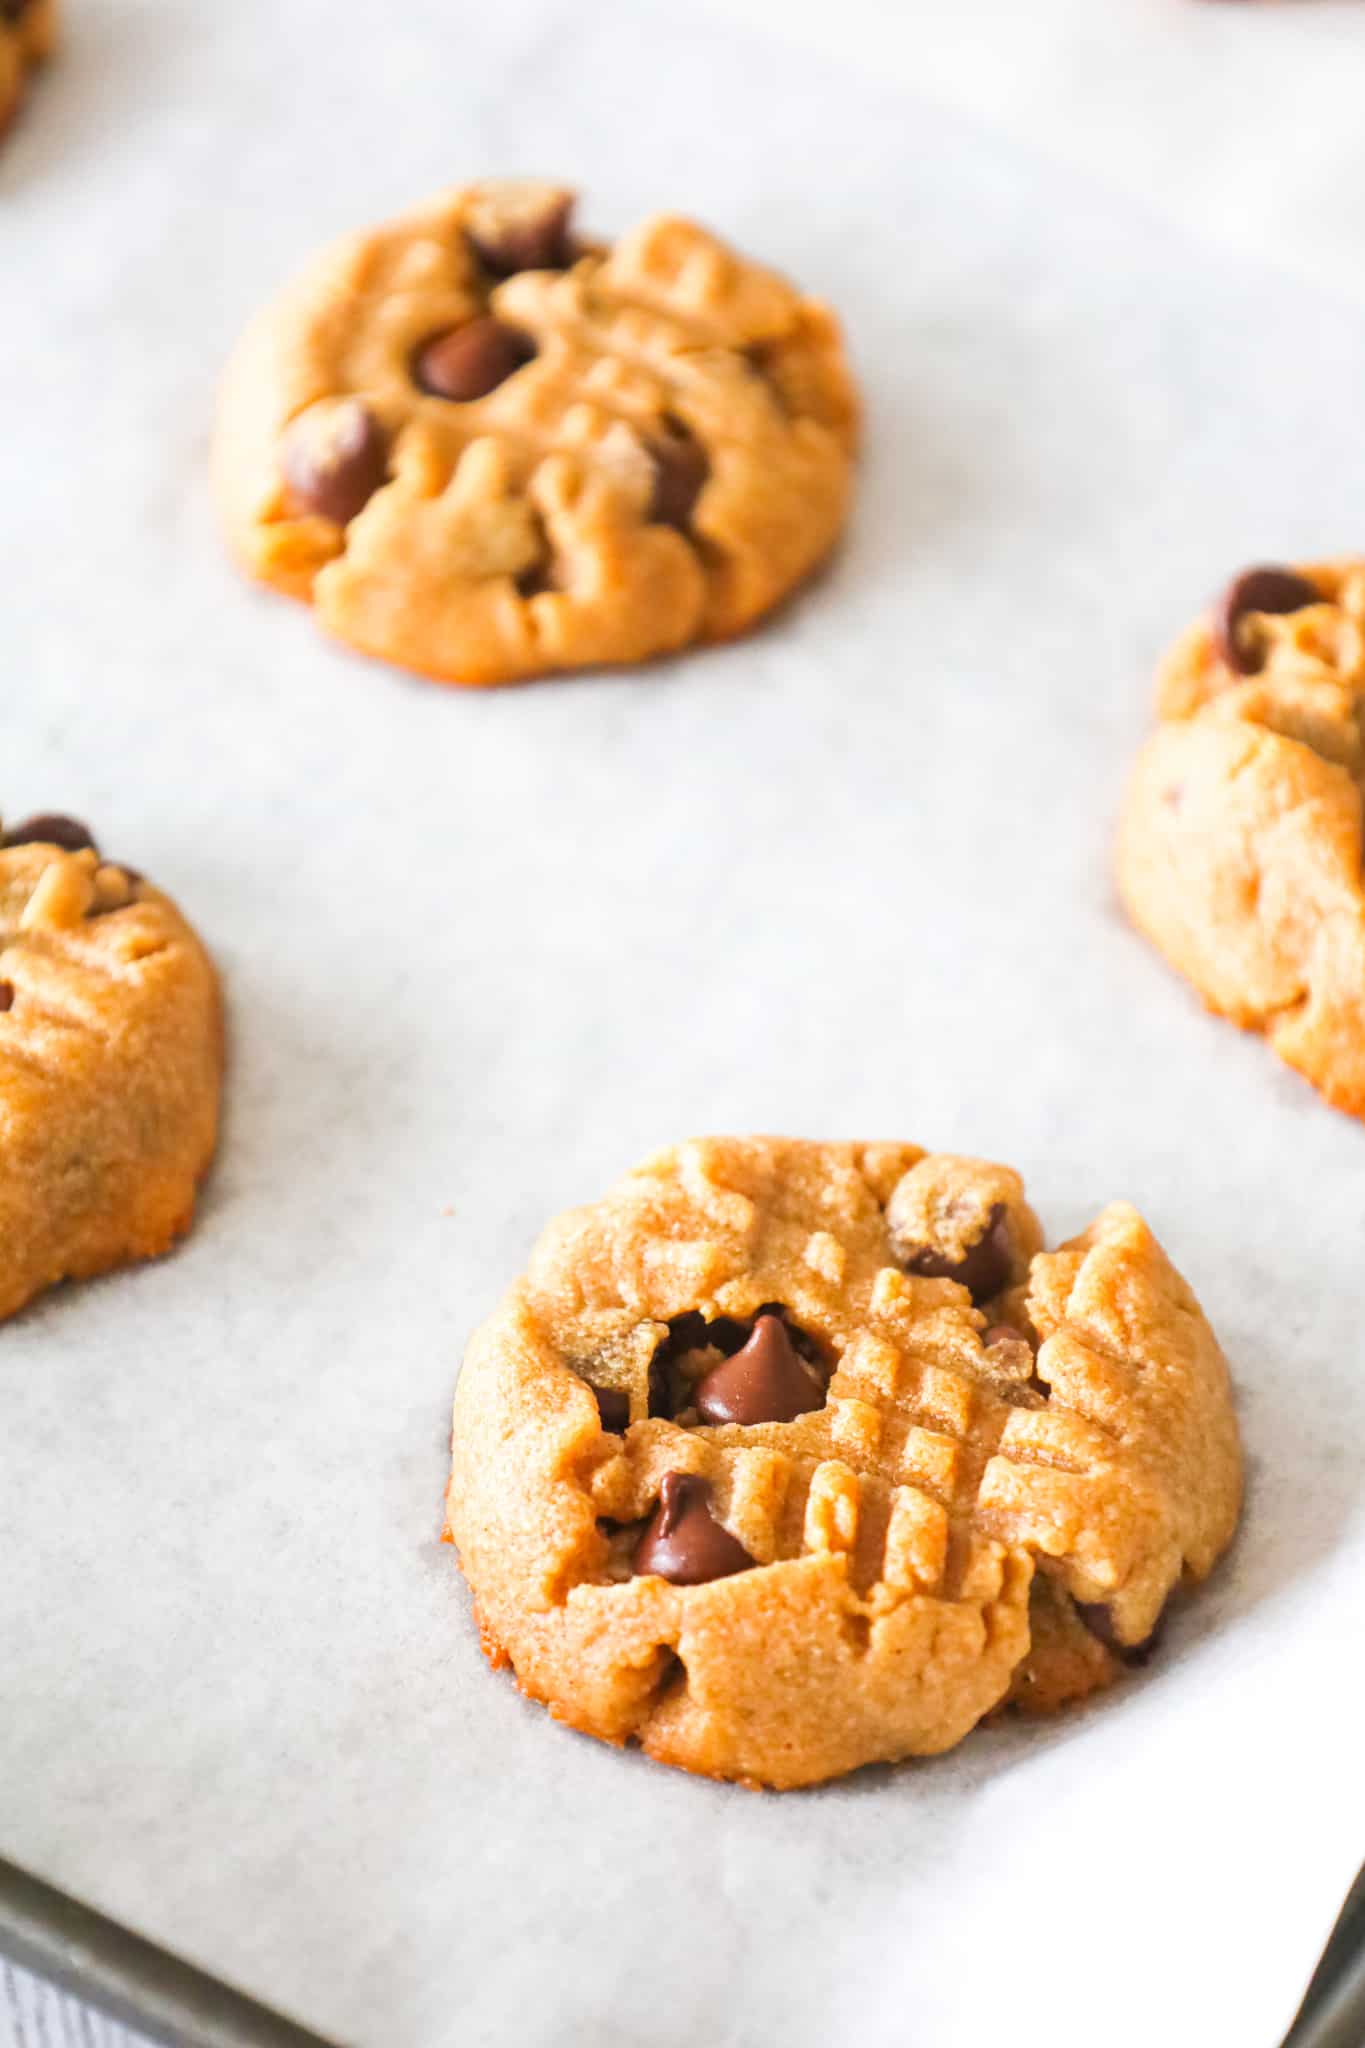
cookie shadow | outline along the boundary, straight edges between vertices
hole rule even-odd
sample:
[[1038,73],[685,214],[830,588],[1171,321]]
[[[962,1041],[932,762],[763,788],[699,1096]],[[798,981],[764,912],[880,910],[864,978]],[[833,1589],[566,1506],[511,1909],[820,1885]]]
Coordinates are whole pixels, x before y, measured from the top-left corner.
[[[1356,1519],[1365,1485],[1352,1459],[1346,1456],[1288,1480],[1274,1453],[1259,1450],[1258,1443],[1289,1444],[1298,1425],[1294,1405],[1287,1393],[1277,1400],[1270,1381],[1262,1381],[1252,1403],[1258,1412],[1242,1418],[1247,1441],[1245,1502],[1240,1526],[1227,1552],[1204,1583],[1180,1586],[1170,1600],[1155,1651],[1145,1662],[1133,1664],[1113,1686],[1045,1717],[998,1709],[945,1755],[893,1765],[869,1765],[835,1783],[841,1797],[883,1796],[890,1785],[905,1774],[948,1773],[967,1793],[1036,1760],[1040,1750],[1064,1748],[1156,1687],[1172,1698],[1174,1689],[1198,1683],[1200,1663],[1215,1644],[1225,1656],[1237,1654],[1236,1634],[1251,1614],[1289,1596],[1294,1586],[1332,1555]],[[1312,1513],[1292,1513],[1283,1493],[1287,1484],[1302,1504],[1312,1498]]]

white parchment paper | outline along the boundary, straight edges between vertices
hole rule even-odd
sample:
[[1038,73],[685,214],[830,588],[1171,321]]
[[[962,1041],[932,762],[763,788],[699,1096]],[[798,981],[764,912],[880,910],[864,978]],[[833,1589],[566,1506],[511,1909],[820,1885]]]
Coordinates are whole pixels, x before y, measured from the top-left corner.
[[[1365,1848],[1359,1745],[1364,1132],[1197,1002],[1122,922],[1108,876],[1110,827],[1160,646],[1234,567],[1361,545],[1362,9],[1052,0],[1027,9],[719,6],[505,0],[497,8],[72,0],[69,48],[0,161],[0,658],[5,808],[69,808],[180,896],[222,961],[233,1034],[227,1132],[197,1232],[175,1259],[56,1296],[0,1331],[0,1851],[339,2041],[371,2048],[768,2048],[1229,2043],[1274,2048]],[[465,1336],[515,1273],[539,1224],[674,1136],[747,1129],[908,1138],[1018,1163],[1055,1240],[1118,1194],[1141,1205],[1203,1297],[1235,1366],[1252,1483],[1237,1549],[1143,1675],[1058,1724],[981,1731],[949,1758],[781,1799],[695,1782],[565,1733],[482,1666],[452,1554],[437,1543],[449,1396]],[[239,583],[218,549],[203,474],[214,379],[240,323],[319,241],[448,182],[496,169],[570,175],[608,232],[659,206],[689,208],[839,304],[870,401],[866,471],[850,543],[818,587],[753,640],[640,674],[473,695],[413,683],[325,644],[304,611]]]

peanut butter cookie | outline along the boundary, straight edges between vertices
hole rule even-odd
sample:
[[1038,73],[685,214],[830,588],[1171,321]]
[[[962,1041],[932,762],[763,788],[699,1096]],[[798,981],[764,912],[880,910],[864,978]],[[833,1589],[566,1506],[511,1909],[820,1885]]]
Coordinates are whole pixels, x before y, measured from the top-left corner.
[[1158,689],[1159,726],[1140,756],[1127,799],[1118,848],[1118,883],[1131,916],[1215,1010],[1264,1035],[1284,1060],[1308,1077],[1336,1107],[1365,1116],[1365,887],[1362,883],[1362,706],[1365,702],[1365,559],[1348,559],[1300,568],[1259,567],[1237,577],[1210,616],[1187,631],[1162,666]]
[[0,0],[0,138],[21,107],[30,73],[53,53],[57,35],[57,0]]
[[472,1587],[489,1659],[513,1665],[520,1687],[578,1729],[696,1772],[781,1787],[812,1783],[870,1762],[945,1750],[1002,1700],[1049,1709],[1110,1682],[1149,1643],[1173,1587],[1210,1571],[1240,1511],[1240,1453],[1225,1361],[1196,1301],[1134,1209],[1118,1203],[1052,1254],[1010,1168],[902,1146],[724,1139],[691,1142],[653,1158],[604,1199],[551,1225],[523,1279],[473,1337],[456,1392],[447,1526]]
[[442,680],[488,685],[588,665],[631,662],[741,632],[787,594],[829,551],[846,516],[857,400],[832,313],[686,219],[654,218],[609,247],[579,241],[571,226],[572,194],[551,184],[495,181],[447,193],[394,224],[353,235],[323,255],[249,329],[226,375],[215,445],[216,489],[231,546],[254,576],[313,603],[321,626],[362,651]]
[[191,1223],[196,1187],[214,1149],[221,1068],[220,1006],[214,972],[199,941],[171,902],[133,870],[101,857],[83,825],[49,814],[0,833],[0,1317],[10,1316],[38,1292],[67,1277],[92,1275],[122,1262],[162,1254]]

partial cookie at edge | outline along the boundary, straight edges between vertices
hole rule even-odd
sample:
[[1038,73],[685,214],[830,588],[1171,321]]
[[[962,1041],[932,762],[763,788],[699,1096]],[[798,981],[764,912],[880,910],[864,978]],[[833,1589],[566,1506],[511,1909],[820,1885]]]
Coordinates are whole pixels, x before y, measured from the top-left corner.
[[8,0],[8,4],[0,7],[0,141],[18,114],[25,98],[30,75],[54,53],[58,28],[57,0]]
[[[1230,641],[1227,616],[1201,621],[1182,637],[1163,666],[1157,696],[1162,722],[1142,750],[1130,783],[1119,834],[1117,868],[1120,891],[1133,920],[1194,985],[1210,1008],[1263,1035],[1337,1107],[1365,1116],[1365,885],[1362,881],[1362,788],[1365,784],[1361,715],[1365,694],[1365,562],[1353,558],[1293,569],[1253,572],[1237,584],[1291,609],[1239,615]],[[1317,602],[1294,604],[1296,590],[1316,592]]]
[[33,821],[65,839],[0,837],[0,1317],[9,1316],[50,1285],[164,1252],[191,1224],[197,1186],[214,1153],[222,1062],[222,1023],[216,976],[200,941],[169,899],[129,868],[101,857],[64,819]]

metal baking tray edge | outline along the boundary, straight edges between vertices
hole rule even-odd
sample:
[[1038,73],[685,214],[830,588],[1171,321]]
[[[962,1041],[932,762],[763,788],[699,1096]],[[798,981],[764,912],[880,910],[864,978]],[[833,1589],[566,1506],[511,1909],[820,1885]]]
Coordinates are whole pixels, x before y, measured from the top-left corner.
[[1306,1994],[1304,2003],[1285,2043],[1285,2048],[1361,2048],[1365,2041],[1365,1869],[1361,1870],[1349,1894]]
[[[166,1952],[0,1858],[0,1949],[20,1964],[169,2048],[341,2048]],[[1283,2048],[1361,2048],[1365,2041],[1365,1872],[1362,1868],[1343,1907]]]
[[0,1858],[0,1948],[15,1962],[169,2048],[340,2048],[166,1952],[12,1864]]

